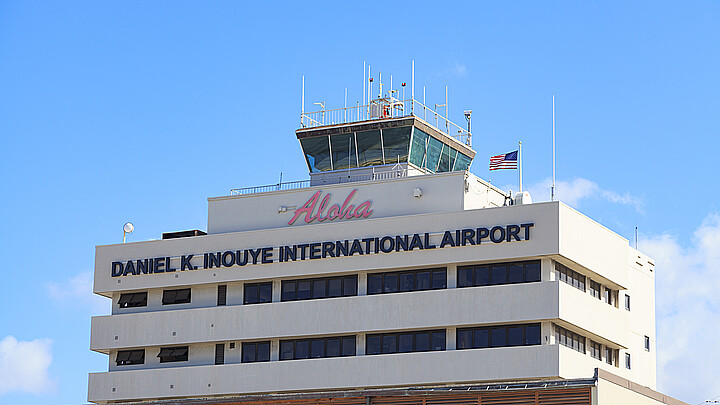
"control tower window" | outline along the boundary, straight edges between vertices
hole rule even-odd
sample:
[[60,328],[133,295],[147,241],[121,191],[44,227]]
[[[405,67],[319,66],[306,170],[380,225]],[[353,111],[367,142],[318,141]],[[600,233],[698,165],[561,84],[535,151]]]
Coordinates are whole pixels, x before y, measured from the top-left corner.
[[442,152],[443,144],[438,140],[434,138],[430,137],[428,142],[427,151],[426,168],[432,172],[436,172],[437,171],[440,158]]
[[332,170],[332,166],[330,156],[330,149],[329,138],[325,136],[321,136],[319,137],[305,138],[300,140],[302,148],[306,157],[308,165],[311,171],[312,172],[316,172]]
[[357,158],[355,144],[354,133],[347,133],[330,136],[331,149],[332,155],[333,169],[338,170],[358,167],[357,166]]
[[413,164],[418,167],[425,167],[427,142],[429,137],[429,135],[415,127],[412,132],[412,138],[410,154],[409,158],[409,162]]
[[393,164],[403,162],[407,162],[410,142],[410,137],[412,126],[405,127],[384,129],[382,131],[385,161],[386,164]]
[[361,167],[380,165],[385,164],[383,153],[382,142],[379,130],[374,130],[359,132],[356,134],[358,157],[358,166]]
[[463,154],[458,152],[457,156],[453,170],[456,171],[461,171],[468,170],[469,167],[471,162],[471,158]]

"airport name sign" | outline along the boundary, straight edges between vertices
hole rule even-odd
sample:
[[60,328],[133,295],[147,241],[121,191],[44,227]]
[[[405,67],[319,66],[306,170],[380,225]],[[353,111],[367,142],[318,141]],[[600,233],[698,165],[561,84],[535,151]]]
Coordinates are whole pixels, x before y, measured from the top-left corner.
[[[358,255],[363,255],[477,245],[490,242],[496,244],[529,241],[534,223],[523,223],[483,227],[449,230],[443,232],[442,240],[438,246],[432,243],[430,233],[372,237],[296,244],[244,249],[240,249],[184,255],[179,258],[179,267],[173,267],[170,256],[117,261],[111,263],[111,276],[115,277],[175,272],[217,268],[309,260]],[[345,203],[347,203],[354,193],[350,193]]]

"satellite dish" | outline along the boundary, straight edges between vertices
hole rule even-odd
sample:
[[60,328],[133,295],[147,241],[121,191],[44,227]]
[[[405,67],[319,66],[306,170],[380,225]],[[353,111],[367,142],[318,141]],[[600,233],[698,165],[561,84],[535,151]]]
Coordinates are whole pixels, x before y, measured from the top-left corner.
[[132,233],[134,229],[134,227],[132,223],[128,222],[124,224],[123,229],[125,233]]

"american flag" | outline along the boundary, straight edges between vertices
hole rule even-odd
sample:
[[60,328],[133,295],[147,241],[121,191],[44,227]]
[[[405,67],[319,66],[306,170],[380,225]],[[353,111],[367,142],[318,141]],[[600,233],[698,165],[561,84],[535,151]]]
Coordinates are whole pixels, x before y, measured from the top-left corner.
[[489,164],[490,171],[494,170],[503,169],[518,169],[518,150],[510,152],[503,154],[490,157],[490,166]]

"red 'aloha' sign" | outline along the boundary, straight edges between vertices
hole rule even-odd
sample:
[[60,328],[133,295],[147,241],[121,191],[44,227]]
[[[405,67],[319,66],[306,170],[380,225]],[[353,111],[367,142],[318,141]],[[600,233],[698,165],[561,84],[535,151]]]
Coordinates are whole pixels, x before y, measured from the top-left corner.
[[305,214],[304,219],[305,223],[311,223],[316,220],[319,222],[358,218],[367,218],[372,214],[373,210],[371,209],[372,201],[366,201],[360,204],[356,207],[350,203],[357,189],[354,189],[347,197],[342,205],[334,204],[328,207],[331,197],[330,193],[326,194],[320,202],[320,197],[323,191],[317,191],[302,207],[295,209],[293,218],[287,224],[292,225],[303,214]]

